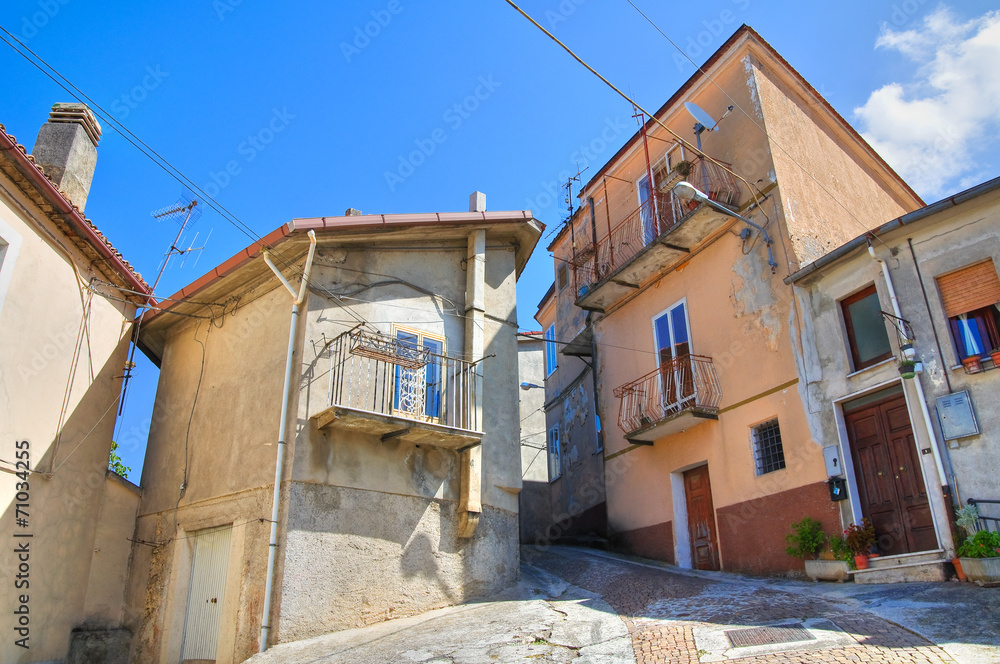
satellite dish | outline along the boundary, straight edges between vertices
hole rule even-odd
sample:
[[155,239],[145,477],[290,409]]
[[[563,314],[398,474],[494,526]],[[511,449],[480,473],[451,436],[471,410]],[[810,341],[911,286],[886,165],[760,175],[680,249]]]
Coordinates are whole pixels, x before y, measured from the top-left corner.
[[711,131],[717,130],[717,126],[718,124],[710,114],[700,107],[692,102],[685,102],[684,106],[689,113],[702,127],[704,129]]

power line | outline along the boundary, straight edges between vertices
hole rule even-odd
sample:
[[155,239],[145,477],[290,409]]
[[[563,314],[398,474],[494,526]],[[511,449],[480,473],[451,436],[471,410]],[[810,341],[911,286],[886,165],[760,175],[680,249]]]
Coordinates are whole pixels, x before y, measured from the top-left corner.
[[[715,87],[741,112],[777,147],[784,153],[786,157],[811,179],[839,206],[867,233],[872,230],[865,225],[854,214],[849,207],[844,204],[825,187],[823,183],[793,157],[783,145],[774,139],[760,123],[750,114],[698,64],[647,15],[631,0],[626,1],[686,59]],[[881,243],[885,242],[878,238]]]
[[724,164],[705,153],[668,127],[653,114],[648,111],[628,95],[623,92],[578,55],[511,0],[505,0],[509,5],[561,47],[572,57],[597,77],[620,96],[670,134],[683,146],[732,175],[746,184],[748,189],[756,202],[757,198],[750,183],[743,177]]

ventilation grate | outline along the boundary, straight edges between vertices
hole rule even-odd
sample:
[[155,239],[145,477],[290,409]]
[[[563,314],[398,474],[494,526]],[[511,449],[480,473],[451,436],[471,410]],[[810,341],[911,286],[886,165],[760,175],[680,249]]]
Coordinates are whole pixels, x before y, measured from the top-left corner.
[[799,623],[785,625],[757,627],[726,631],[724,633],[732,647],[741,647],[769,645],[811,640],[815,640],[814,636]]

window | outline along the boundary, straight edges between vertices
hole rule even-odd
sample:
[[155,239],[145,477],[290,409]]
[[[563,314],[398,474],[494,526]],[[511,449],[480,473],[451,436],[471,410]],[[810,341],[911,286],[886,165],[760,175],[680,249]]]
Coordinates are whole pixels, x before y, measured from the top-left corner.
[[395,370],[393,398],[393,410],[402,414],[430,419],[439,419],[442,414],[442,366],[440,356],[444,356],[444,340],[433,336],[427,333],[403,329],[396,329],[396,338],[400,341],[402,346],[415,349],[422,348],[426,349],[432,354],[429,363],[418,369],[411,369],[396,365]]
[[753,444],[756,467],[756,472],[758,476],[785,468],[785,462],[780,431],[777,419],[773,419],[751,428],[751,435]]
[[555,335],[554,326],[550,326],[545,332],[545,341],[546,378],[556,370],[558,365],[557,360],[557,349],[555,341]]
[[600,417],[595,411],[596,444],[597,442],[596,452],[600,452],[604,450],[604,434]]
[[694,385],[690,354],[691,353],[689,327],[686,311],[686,303],[683,299],[653,319],[654,335],[658,365],[660,369],[661,395],[664,408],[674,408],[688,401],[694,394]]
[[951,333],[960,360],[969,357],[986,354],[1000,345],[1000,282],[992,260],[987,260],[937,278]]
[[559,478],[561,474],[561,454],[559,436],[559,428],[557,424],[550,429],[549,428],[547,445],[548,449],[548,459],[549,481],[551,482]]
[[557,271],[558,283],[558,288],[561,292],[568,284],[568,267],[565,263],[561,263]]
[[4,301],[10,285],[14,265],[18,255],[21,243],[21,236],[0,219],[0,310],[2,310]]
[[854,370],[860,370],[888,359],[892,356],[892,351],[875,285],[872,285],[845,299],[841,303]]

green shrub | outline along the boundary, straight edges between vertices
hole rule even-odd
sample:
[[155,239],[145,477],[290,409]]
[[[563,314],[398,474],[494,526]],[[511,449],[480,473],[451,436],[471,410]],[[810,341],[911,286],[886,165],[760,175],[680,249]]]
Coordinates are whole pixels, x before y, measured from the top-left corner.
[[821,523],[809,517],[803,519],[791,525],[793,532],[786,535],[786,541],[789,545],[786,549],[787,554],[794,557],[814,559],[826,541],[826,536],[823,532]]
[[956,553],[957,557],[974,558],[983,558],[1000,557],[1000,533],[980,530],[963,542]]

